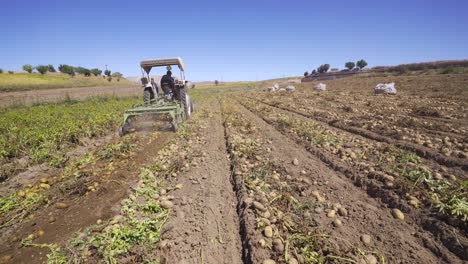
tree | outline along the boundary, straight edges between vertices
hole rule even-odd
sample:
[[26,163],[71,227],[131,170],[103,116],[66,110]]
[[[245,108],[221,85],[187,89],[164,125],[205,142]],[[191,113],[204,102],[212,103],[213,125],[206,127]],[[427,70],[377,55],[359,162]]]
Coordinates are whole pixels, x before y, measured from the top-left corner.
[[118,82],[119,80],[120,82],[120,77],[121,79],[123,75],[119,72],[114,72],[112,75],[112,77],[116,78]]
[[24,64],[26,65],[22,65],[24,66],[22,67],[24,71],[29,72],[27,73],[32,73],[33,69],[34,68],[30,65],[28,64]]
[[358,61],[357,61],[356,65],[360,68],[358,69],[362,69],[368,65],[366,61],[362,59]]
[[214,82],[216,86],[220,83],[218,82],[220,81],[216,80]]
[[104,72],[105,75],[109,77],[111,76],[111,71],[106,69]]
[[103,71],[96,68],[90,70],[93,75],[96,76],[101,75],[102,72]]
[[312,74],[316,74],[316,70],[314,69],[312,72]]
[[3,69],[0,68],[0,74],[4,73],[3,72]]
[[46,67],[48,67],[48,72],[56,72],[56,71],[53,65],[50,64]]
[[345,66],[348,70],[351,70],[355,67],[355,63],[350,61],[351,62],[347,62],[346,61]]
[[304,77],[307,77],[309,74],[309,72],[307,71],[305,72],[304,73]]
[[44,75],[48,70],[48,66],[44,65],[39,65],[34,68],[42,75]]
[[329,64],[324,64],[317,68],[317,71],[320,73],[325,73],[329,70],[330,66]]
[[65,74],[68,74],[72,76],[75,75],[74,67],[69,65],[64,64],[60,64],[58,68],[59,71]]

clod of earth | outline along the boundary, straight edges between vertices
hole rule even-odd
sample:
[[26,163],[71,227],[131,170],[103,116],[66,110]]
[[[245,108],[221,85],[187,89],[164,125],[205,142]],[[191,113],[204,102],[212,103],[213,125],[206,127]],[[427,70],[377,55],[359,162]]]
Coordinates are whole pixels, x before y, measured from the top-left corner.
[[277,239],[273,239],[272,243],[274,251],[275,251],[279,253],[283,253],[284,249],[284,247],[283,243],[280,239],[276,238]]
[[369,235],[365,234],[364,234],[362,235],[361,235],[360,239],[365,245],[369,245],[371,242],[371,237]]
[[173,207],[174,205],[171,201],[167,200],[163,200],[165,201],[161,201],[160,205],[162,205],[160,206],[166,209],[169,209]]

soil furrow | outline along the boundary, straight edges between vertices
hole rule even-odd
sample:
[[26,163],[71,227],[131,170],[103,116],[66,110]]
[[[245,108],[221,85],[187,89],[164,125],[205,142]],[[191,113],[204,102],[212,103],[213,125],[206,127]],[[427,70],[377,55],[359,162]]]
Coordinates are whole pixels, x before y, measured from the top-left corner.
[[468,171],[468,162],[467,160],[451,157],[447,157],[440,154],[426,147],[406,142],[402,140],[398,140],[385,136],[363,129],[354,127],[344,124],[337,120],[330,121],[325,118],[308,114],[306,113],[289,108],[277,105],[272,104],[258,99],[249,97],[250,99],[255,100],[259,102],[282,110],[292,112],[299,115],[316,120],[316,121],[325,123],[335,128],[365,137],[369,139],[387,143],[389,144],[393,144],[398,147],[405,150],[411,151],[422,157],[422,158],[431,159],[437,162],[441,165],[449,167],[459,167],[465,171]]
[[162,236],[165,246],[160,249],[163,263],[250,263],[245,261],[247,257],[242,254],[242,243],[240,234],[242,234],[242,221],[237,214],[237,203],[236,194],[230,182],[231,175],[230,164],[227,153],[224,137],[224,129],[219,108],[216,103],[205,109],[207,122],[199,132],[197,138],[193,138],[193,150],[196,156],[193,160],[194,167],[188,172],[169,179],[169,182],[180,184],[184,187],[173,192],[175,205],[172,209],[168,222],[163,226]]
[[[393,191],[384,188],[382,183],[374,179],[367,179],[358,174],[354,169],[339,161],[332,156],[322,151],[294,135],[278,130],[280,132],[286,136],[292,138],[301,145],[305,145],[305,149],[317,157],[323,162],[333,169],[342,173],[351,180],[357,186],[365,189],[369,196],[380,199],[385,204],[392,208],[399,208],[409,215],[409,217],[416,229],[420,226],[427,227],[425,224],[416,224],[423,222],[431,222],[438,221],[425,214],[421,215],[417,213],[415,214],[401,198],[404,194],[398,194]],[[446,225],[441,225],[445,227],[438,229],[436,228],[428,229],[428,231],[434,232],[435,238],[430,234],[423,232],[418,233],[419,238],[419,244],[422,244],[431,250],[436,255],[445,259],[448,263],[459,262],[458,258],[451,254],[450,250],[461,259],[465,259],[467,251],[465,246],[466,240],[462,234],[462,244],[459,244],[456,239],[456,235],[449,235],[453,229]],[[276,125],[269,120],[254,112],[251,113],[258,115],[263,121],[276,128]],[[436,238],[441,239],[443,243],[437,242]],[[440,250],[446,246],[449,250]],[[248,107],[246,107],[247,110],[254,111]],[[244,107],[246,106],[241,103]]]

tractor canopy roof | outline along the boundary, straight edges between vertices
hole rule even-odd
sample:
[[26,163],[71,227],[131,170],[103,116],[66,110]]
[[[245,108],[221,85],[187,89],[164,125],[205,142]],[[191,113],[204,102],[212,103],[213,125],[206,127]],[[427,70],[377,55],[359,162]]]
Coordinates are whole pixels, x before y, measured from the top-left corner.
[[184,64],[181,58],[177,57],[178,58],[166,58],[160,59],[144,60],[140,62],[140,66],[148,73],[150,72],[152,67],[167,66],[177,65],[181,71],[184,71]]

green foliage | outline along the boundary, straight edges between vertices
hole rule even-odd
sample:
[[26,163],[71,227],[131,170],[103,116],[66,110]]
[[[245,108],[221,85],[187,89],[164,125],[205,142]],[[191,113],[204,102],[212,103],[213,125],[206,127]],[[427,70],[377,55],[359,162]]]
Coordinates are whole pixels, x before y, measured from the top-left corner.
[[90,70],[91,72],[94,76],[98,76],[101,75],[102,71],[102,70],[95,68]]
[[75,74],[74,67],[69,65],[64,64],[60,64],[58,68],[59,71],[65,74],[67,74],[73,76]]
[[35,68],[39,73],[43,75],[44,74],[48,71],[48,66],[44,65],[39,65],[35,67]]
[[75,67],[74,69],[76,73],[81,74],[88,77],[89,76],[91,76],[91,70],[88,69],[80,66],[81,67]]
[[357,67],[359,67],[359,69],[363,69],[364,68],[368,65],[366,61],[363,59],[360,60],[356,62]]
[[465,72],[465,68],[461,67],[448,67],[444,69],[441,72],[441,74],[458,74],[463,73]]
[[56,72],[56,70],[53,65],[49,64],[48,66],[47,64],[48,72]]
[[316,74],[317,71],[314,69],[313,68],[312,74]]
[[104,74],[108,77],[112,76],[111,75],[111,71],[106,69],[104,72]]
[[26,64],[24,65],[23,65],[22,69],[27,72],[30,73],[32,73],[33,69],[32,65]]
[[351,70],[356,66],[355,63],[350,61],[351,62],[347,62],[346,61],[345,66],[348,70]]
[[307,71],[303,73],[305,74],[304,75],[305,77],[309,75],[309,72]]
[[12,158],[30,156],[35,162],[42,162],[48,160],[58,153],[61,153],[67,145],[74,144],[79,144],[81,138],[88,137],[95,137],[101,135],[114,128],[121,120],[121,114],[123,110],[130,107],[137,100],[134,98],[127,98],[123,99],[111,98],[97,98],[83,102],[69,104],[65,103],[47,104],[36,106],[30,106],[11,109],[6,109],[0,112],[0,164]]
[[317,71],[320,73],[325,73],[329,70],[330,66],[330,64],[325,64],[321,65],[321,66],[317,68]]
[[3,69],[0,68],[0,74],[4,73],[3,72]]

